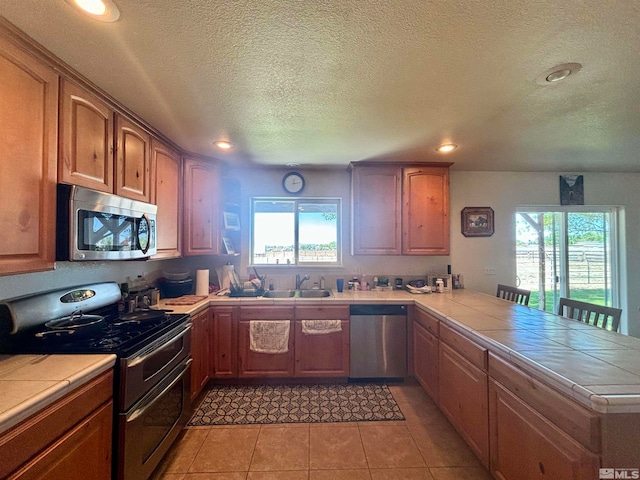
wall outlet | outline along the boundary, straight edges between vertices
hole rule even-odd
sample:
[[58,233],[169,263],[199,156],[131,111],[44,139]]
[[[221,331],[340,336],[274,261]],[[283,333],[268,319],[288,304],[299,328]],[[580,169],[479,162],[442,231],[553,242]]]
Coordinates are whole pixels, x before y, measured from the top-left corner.
[[495,275],[497,274],[496,269],[495,267],[485,267],[484,271],[485,275]]

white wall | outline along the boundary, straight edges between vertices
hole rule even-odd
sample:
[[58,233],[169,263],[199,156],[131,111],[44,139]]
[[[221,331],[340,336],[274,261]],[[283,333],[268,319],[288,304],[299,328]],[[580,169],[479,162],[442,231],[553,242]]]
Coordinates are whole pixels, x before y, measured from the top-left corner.
[[[559,206],[559,173],[481,172],[467,172],[451,171],[451,258],[453,271],[465,273],[466,287],[494,294],[496,283],[515,284],[516,267],[515,260],[515,232],[514,223],[516,207],[520,205]],[[621,307],[623,311],[623,330],[634,336],[640,336],[640,174],[619,174],[585,173],[585,205],[612,206],[624,206],[624,214],[621,219],[621,243],[627,247],[622,251],[621,282]],[[463,207],[490,206],[495,212],[495,234],[490,237],[464,237],[460,230],[460,212]],[[484,267],[496,267],[496,275],[484,275]]]

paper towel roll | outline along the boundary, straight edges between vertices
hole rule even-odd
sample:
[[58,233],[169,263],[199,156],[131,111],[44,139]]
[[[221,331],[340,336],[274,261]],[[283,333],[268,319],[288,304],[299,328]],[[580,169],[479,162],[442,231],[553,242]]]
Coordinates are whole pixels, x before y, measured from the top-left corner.
[[196,295],[209,295],[209,269],[204,269],[202,270],[197,270],[196,275]]

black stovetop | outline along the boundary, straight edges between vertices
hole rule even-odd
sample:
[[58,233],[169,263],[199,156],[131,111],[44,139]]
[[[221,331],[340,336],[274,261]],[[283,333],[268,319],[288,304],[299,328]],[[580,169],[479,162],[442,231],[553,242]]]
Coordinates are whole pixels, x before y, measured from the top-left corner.
[[111,308],[105,311],[93,312],[104,316],[104,320],[98,328],[92,328],[86,333],[79,329],[72,333],[64,332],[49,334],[39,337],[38,333],[51,331],[43,325],[20,332],[0,339],[0,353],[111,353],[116,354],[120,357],[126,357],[145,346],[187,320],[189,316],[185,314],[175,314],[160,312],[153,319],[142,316],[138,319],[131,320],[130,315],[120,315]]

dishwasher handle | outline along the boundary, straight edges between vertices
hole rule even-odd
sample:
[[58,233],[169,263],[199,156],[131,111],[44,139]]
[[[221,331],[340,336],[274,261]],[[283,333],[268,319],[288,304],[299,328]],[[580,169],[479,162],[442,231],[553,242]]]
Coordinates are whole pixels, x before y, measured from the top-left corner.
[[350,307],[350,315],[399,315],[407,315],[407,305],[372,304],[352,304]]

